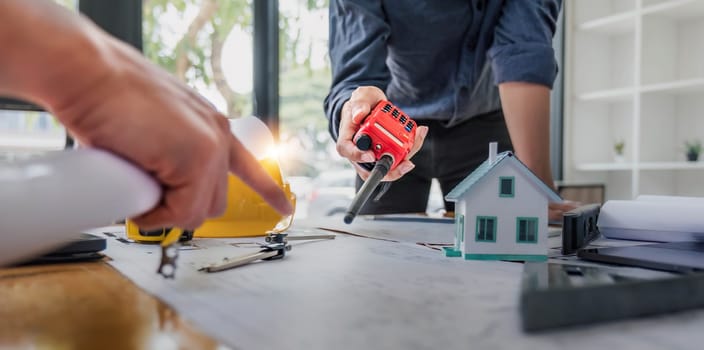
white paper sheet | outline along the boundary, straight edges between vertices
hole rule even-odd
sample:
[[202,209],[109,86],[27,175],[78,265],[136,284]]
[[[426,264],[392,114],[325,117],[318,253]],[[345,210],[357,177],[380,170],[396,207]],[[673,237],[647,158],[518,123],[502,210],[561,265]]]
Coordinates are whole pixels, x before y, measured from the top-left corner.
[[665,196],[641,196],[635,200],[614,200],[608,201],[602,206],[598,221],[599,230],[606,238],[664,242],[704,240],[704,198]]

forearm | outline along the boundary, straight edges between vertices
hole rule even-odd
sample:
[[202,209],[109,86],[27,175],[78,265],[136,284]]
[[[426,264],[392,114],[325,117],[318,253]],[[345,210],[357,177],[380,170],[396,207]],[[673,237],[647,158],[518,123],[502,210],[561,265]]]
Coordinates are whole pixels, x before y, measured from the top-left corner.
[[0,4],[0,46],[5,48],[0,56],[0,94],[25,99],[37,103],[50,110],[59,108],[80,96],[81,91],[85,90],[107,74],[105,55],[101,42],[107,36],[94,25],[51,1],[35,0],[2,0]]
[[549,130],[550,114],[549,102],[550,98],[550,90],[545,86],[537,84],[518,82],[508,82],[499,85],[500,96],[507,126],[516,156],[547,184],[551,187],[554,187],[550,163],[550,134]]
[[390,34],[390,29],[381,2],[374,0],[331,0],[329,8],[330,29],[329,54],[332,71],[332,85],[324,104],[325,112],[330,122],[330,131],[333,138],[337,139],[341,116],[343,107],[357,88],[365,86],[374,86],[384,92],[391,78],[386,62],[387,52],[386,41]]

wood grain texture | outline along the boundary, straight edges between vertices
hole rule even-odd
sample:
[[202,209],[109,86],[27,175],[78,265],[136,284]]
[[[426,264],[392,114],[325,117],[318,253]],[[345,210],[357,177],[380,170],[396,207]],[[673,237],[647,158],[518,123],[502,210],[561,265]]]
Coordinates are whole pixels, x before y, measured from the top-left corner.
[[140,289],[104,262],[17,267],[0,269],[0,348],[63,349],[211,349],[218,347],[218,343],[196,330],[176,315],[170,307]]

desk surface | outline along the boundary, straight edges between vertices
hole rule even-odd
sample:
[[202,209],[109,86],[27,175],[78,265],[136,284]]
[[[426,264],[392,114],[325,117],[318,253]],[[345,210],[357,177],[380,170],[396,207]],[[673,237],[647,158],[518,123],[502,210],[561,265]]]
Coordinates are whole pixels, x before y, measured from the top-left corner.
[[702,310],[559,330],[537,334],[525,334],[519,326],[519,293],[523,264],[494,261],[467,261],[457,258],[446,258],[439,252],[416,243],[440,243],[452,241],[454,225],[409,221],[356,221],[351,225],[318,222],[314,224],[359,235],[340,234],[332,241],[296,242],[286,259],[259,263],[214,274],[199,272],[198,268],[223,256],[236,256],[257,247],[249,243],[258,239],[242,239],[231,242],[203,239],[195,240],[190,248],[181,252],[175,281],[155,278],[154,269],[158,256],[154,247],[121,243],[109,244],[108,253],[114,260],[110,263],[140,286],[161,298],[205,332],[235,348],[253,349],[533,349],[539,350],[614,348],[621,350],[690,349],[704,343],[704,314]]
[[[236,348],[251,349],[468,349],[590,349],[597,348],[640,349],[690,349],[704,343],[704,311],[698,310],[670,315],[561,330],[540,334],[526,334],[521,331],[518,320],[518,295],[522,266],[516,263],[477,261],[445,258],[438,252],[417,244],[421,238],[425,243],[443,243],[452,237],[452,225],[409,222],[379,222],[365,232],[358,226],[342,226],[356,232],[368,233],[367,237],[340,235],[333,241],[299,243],[285,260],[260,263],[215,274],[197,272],[204,263],[257,248],[250,243],[259,239],[243,239],[234,244],[221,240],[199,239],[180,253],[176,280],[165,280],[154,273],[158,260],[158,247],[110,240],[107,252],[113,259],[109,263],[142,288],[171,305],[182,319],[156,299],[136,289],[132,283],[104,263],[26,267],[0,270],[0,347],[51,348],[177,348],[209,349],[217,347],[214,338]],[[202,333],[194,330],[183,318],[193,323]]]
[[219,346],[217,342],[201,333],[185,322],[170,308],[137,287],[105,262],[94,262],[21,267],[0,269],[0,348],[61,349],[124,349],[155,348],[213,349]]

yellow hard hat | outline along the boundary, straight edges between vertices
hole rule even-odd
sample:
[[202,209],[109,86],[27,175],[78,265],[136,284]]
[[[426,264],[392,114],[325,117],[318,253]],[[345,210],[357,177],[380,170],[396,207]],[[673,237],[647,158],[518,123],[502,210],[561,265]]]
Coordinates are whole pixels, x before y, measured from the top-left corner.
[[[233,237],[264,236],[270,231],[281,232],[287,229],[292,223],[293,215],[284,217],[267,204],[263,198],[234,175],[229,175],[228,183],[227,208],[222,216],[207,220],[193,232],[187,231],[181,236],[181,240],[187,240],[193,237]],[[289,183],[285,181],[277,158],[268,151],[273,148],[273,138],[264,124],[253,116],[231,121],[233,132],[240,140],[259,160],[260,164],[285,193],[295,209],[296,196],[291,190]],[[154,231],[148,231],[140,230],[134,222],[127,220],[126,225],[127,237],[133,240],[143,242],[160,242],[168,233],[170,229],[166,228]],[[261,149],[266,151],[256,152]]]

